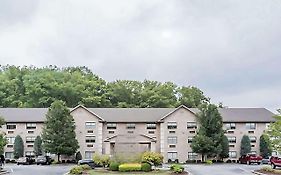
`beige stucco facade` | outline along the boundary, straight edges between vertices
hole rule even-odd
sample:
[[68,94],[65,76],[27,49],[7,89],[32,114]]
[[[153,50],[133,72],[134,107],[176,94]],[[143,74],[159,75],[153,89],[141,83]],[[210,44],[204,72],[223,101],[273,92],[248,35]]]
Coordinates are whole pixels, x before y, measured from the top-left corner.
[[[192,139],[196,134],[198,127],[195,114],[187,108],[183,107],[179,107],[170,113],[164,116],[158,121],[144,122],[114,122],[106,121],[100,116],[96,115],[94,110],[91,111],[84,107],[77,107],[71,111],[71,115],[74,117],[76,128],[76,137],[79,143],[79,150],[84,158],[92,158],[93,154],[95,153],[112,155],[117,153],[126,152],[130,153],[147,151],[160,152],[164,157],[164,162],[171,160],[178,160],[179,162],[183,162],[194,159],[199,160],[201,159],[200,155],[193,153],[190,146]],[[231,159],[237,160],[239,158],[240,144],[242,136],[247,135],[257,139],[252,144],[252,150],[259,154],[259,137],[261,136],[269,122],[252,122],[252,129],[248,129],[245,122],[238,121],[236,122],[225,122],[225,126],[228,123],[234,123],[232,129],[229,129],[225,135],[231,138],[230,145]],[[6,126],[2,126],[1,130],[6,133],[6,137],[9,139],[9,143],[5,148],[5,152],[6,158],[13,158],[12,154],[13,150],[13,139],[16,135],[20,135],[24,141],[26,155],[33,153],[33,143],[30,137],[34,138],[42,133],[43,122],[34,122],[35,128],[31,129],[27,129],[27,123],[15,123],[9,122]],[[10,124],[16,125],[15,129],[8,129]]]

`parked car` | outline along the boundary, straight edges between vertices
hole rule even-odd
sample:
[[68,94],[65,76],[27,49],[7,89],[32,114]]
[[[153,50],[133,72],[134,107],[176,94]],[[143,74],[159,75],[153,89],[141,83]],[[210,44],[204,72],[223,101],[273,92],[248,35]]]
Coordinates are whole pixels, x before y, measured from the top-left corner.
[[36,159],[36,164],[38,165],[42,164],[40,165],[50,165],[52,161],[50,157],[48,156],[38,156]]
[[263,164],[271,164],[270,161],[270,156],[268,157],[264,157],[261,162]]
[[262,158],[263,160],[262,156],[259,156],[255,154],[246,154],[248,155],[244,155],[239,158],[239,163],[242,164],[249,164],[249,165],[253,163],[261,164]]
[[25,165],[29,165],[33,163],[34,163],[34,159],[33,159],[30,157],[21,157],[17,159],[17,165],[21,165],[19,164]]
[[79,160],[78,163],[78,165],[86,165],[84,164],[89,165],[93,170],[95,167],[95,162],[93,160],[89,159],[82,159],[84,160]]
[[281,157],[273,156],[270,158],[270,163],[272,168],[275,169],[277,167],[281,167]]

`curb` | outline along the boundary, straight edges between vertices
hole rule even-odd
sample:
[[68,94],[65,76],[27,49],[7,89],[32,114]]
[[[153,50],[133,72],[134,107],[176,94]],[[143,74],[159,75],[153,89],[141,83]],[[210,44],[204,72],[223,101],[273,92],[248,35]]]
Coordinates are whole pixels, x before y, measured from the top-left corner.
[[2,171],[1,170],[0,175],[10,173],[7,171]]
[[261,175],[266,175],[266,174],[254,171],[255,170],[250,171],[254,174]]

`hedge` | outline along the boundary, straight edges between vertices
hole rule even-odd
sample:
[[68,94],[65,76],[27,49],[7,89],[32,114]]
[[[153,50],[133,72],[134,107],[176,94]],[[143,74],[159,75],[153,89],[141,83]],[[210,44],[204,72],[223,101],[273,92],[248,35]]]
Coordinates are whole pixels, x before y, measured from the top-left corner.
[[141,165],[141,169],[142,171],[147,172],[151,171],[151,165],[148,163],[142,163]]
[[119,166],[120,164],[116,162],[111,162],[109,166],[109,169],[112,171],[118,171],[119,170]]
[[119,171],[123,172],[134,171],[141,171],[141,164],[137,163],[125,163],[127,164],[123,164],[119,165]]

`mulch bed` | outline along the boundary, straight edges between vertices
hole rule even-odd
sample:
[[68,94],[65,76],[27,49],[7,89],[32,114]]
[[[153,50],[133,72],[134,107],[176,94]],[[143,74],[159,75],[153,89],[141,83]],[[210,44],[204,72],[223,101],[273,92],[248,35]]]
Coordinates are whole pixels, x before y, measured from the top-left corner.
[[189,173],[185,171],[179,174],[180,173],[170,173],[170,175],[188,175]]
[[268,175],[281,175],[280,173],[269,172],[261,170],[256,170],[256,172],[262,173]]

